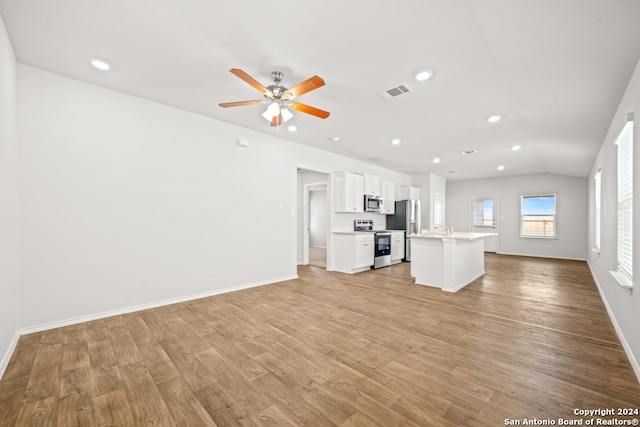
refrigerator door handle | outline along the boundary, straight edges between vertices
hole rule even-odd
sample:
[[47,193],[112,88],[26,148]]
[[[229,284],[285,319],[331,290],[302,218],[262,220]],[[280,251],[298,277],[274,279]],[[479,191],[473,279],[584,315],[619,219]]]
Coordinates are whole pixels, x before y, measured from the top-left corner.
[[413,202],[409,201],[409,207],[410,213],[409,222],[410,224],[414,224],[415,222],[415,205]]

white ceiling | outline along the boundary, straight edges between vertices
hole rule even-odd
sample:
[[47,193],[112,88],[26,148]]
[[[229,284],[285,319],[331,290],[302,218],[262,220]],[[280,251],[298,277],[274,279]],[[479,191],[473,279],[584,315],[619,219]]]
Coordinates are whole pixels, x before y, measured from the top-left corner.
[[[640,55],[640,0],[402,0],[393,2],[376,0],[326,1],[282,0],[275,2],[256,0],[217,1],[205,0],[0,0],[0,10],[19,62],[210,117],[411,174],[433,173],[455,180],[546,172],[586,177]],[[301,96],[297,101],[332,112],[326,121],[297,111],[290,122],[300,129],[292,134],[285,127],[273,128],[261,116],[265,105],[221,109],[217,103],[259,99],[260,94],[227,70],[239,67],[267,86],[273,69],[285,72],[282,84],[288,88],[316,74],[325,79],[327,85]],[[387,101],[376,93],[402,83],[408,84],[414,91]],[[100,72],[88,64],[95,57],[111,63],[112,71]],[[421,69],[432,69],[435,75],[427,82],[417,82],[413,75]],[[486,119],[493,114],[504,115],[500,122],[490,125]],[[461,150],[476,149],[478,154],[463,156]],[[403,139],[399,147],[389,144],[392,138]],[[509,149],[514,143],[523,146],[518,153]],[[441,164],[432,164],[433,157],[441,157]],[[503,172],[495,170],[500,163],[506,167]]]

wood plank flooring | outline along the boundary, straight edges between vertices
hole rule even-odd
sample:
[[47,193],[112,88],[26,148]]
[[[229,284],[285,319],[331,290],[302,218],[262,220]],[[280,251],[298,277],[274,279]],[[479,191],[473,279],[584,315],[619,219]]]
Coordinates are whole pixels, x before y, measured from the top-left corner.
[[103,319],[22,337],[0,384],[0,426],[414,426],[505,426],[505,420],[577,418],[573,408],[640,408],[640,386],[616,336],[586,263],[486,254],[486,275],[454,295],[412,283],[407,263],[354,275],[327,272],[317,267],[300,267],[299,279],[145,311]]
[[327,252],[326,248],[313,247],[309,247],[309,265],[326,268],[327,264],[326,265]]

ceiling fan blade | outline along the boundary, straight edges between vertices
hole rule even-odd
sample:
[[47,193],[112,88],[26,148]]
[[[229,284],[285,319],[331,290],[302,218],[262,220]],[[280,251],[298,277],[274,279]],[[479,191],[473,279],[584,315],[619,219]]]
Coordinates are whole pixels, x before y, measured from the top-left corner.
[[234,68],[229,70],[230,72],[238,77],[253,87],[264,95],[273,98],[274,96],[272,92],[264,86],[241,69],[236,69]]
[[283,93],[282,98],[287,99],[292,99],[297,97],[303,94],[325,85],[325,83],[323,79],[316,75],[312,77],[288,90]]
[[258,104],[266,102],[263,100],[253,100],[251,101],[244,101],[234,102],[220,103],[219,106],[224,108],[231,107],[242,106]]
[[313,115],[320,118],[325,119],[329,117],[330,113],[326,111],[320,109],[296,102],[292,102],[288,104],[289,108],[309,114]]
[[282,115],[281,113],[276,116],[273,116],[271,122],[271,126],[280,126],[282,123]]

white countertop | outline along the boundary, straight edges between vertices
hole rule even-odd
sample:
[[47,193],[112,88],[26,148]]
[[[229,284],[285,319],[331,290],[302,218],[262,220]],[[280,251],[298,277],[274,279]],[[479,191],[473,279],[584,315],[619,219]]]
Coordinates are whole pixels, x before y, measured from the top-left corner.
[[412,238],[425,239],[437,239],[441,240],[445,239],[456,240],[474,240],[487,237],[496,235],[496,233],[486,233],[464,232],[455,232],[450,234],[442,233],[437,233],[421,234],[413,235]]
[[402,230],[380,230],[364,231],[342,230],[335,230],[334,229],[333,234],[341,234],[352,235],[367,234],[371,234],[377,232],[383,232],[400,233],[404,233],[404,231]]
[[372,234],[375,232],[373,231],[348,231],[344,230],[346,231],[333,231],[333,234],[356,235],[365,234]]

